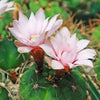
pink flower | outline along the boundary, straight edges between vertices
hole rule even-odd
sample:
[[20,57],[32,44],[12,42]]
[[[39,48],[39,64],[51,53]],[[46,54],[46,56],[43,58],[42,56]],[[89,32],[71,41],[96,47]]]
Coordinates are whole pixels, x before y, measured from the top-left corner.
[[91,59],[95,59],[94,57],[96,54],[95,50],[91,49],[83,49],[88,45],[89,41],[90,40],[84,40],[86,39],[79,40],[76,38],[76,34],[75,34],[71,36],[70,37],[70,33],[69,30],[65,27],[64,27],[58,32],[57,33],[55,37],[51,37],[49,41],[48,40],[46,44],[42,44],[41,47],[47,54],[48,55],[51,57],[52,57],[52,59],[47,57],[46,60],[51,66],[54,69],[59,70],[63,69],[68,70],[69,68],[69,70],[75,67],[80,65],[84,65],[88,66],[93,67],[93,63],[92,63]]
[[62,20],[61,19],[57,20],[56,20],[58,16],[58,14],[56,15],[52,18],[51,18],[50,22],[49,20],[48,22],[49,18],[44,19],[46,18],[45,17],[44,12],[42,8],[41,8],[36,12],[35,16],[32,12],[29,19],[29,21],[27,17],[20,12],[19,13],[19,20],[14,20],[13,25],[13,26],[14,27],[10,28],[9,29],[13,35],[18,41],[15,42],[16,46],[18,47],[18,51],[21,53],[26,53],[31,51],[34,47],[34,46],[38,46],[44,43],[46,39],[52,35],[61,25],[62,24]]
[[0,3],[0,15],[5,12],[11,10],[16,9],[12,7],[14,3],[12,2],[7,3],[8,0],[1,0]]

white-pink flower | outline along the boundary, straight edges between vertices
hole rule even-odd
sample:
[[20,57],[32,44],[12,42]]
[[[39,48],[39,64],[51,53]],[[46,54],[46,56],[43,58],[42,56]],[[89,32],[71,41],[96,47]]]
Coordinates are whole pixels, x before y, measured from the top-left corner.
[[64,27],[58,32],[57,33],[55,37],[50,37],[52,38],[48,41],[47,42],[46,44],[42,44],[41,47],[47,54],[48,55],[53,58],[51,59],[52,58],[48,58],[46,59],[53,69],[59,70],[62,69],[71,69],[75,67],[80,65],[84,65],[88,66],[93,67],[93,63],[92,63],[91,59],[95,59],[94,57],[96,54],[95,50],[91,49],[83,49],[86,48],[89,42],[90,41],[85,39],[79,40],[76,38],[76,34],[75,34],[71,36],[70,37],[70,33],[69,30],[65,27]]
[[41,8],[36,12],[35,16],[32,12],[29,19],[23,14],[20,11],[19,14],[19,20],[14,20],[13,25],[13,26],[14,27],[10,28],[9,29],[13,35],[18,41],[15,42],[16,46],[18,46],[18,51],[21,53],[25,53],[30,52],[33,48],[34,46],[38,46],[44,43],[46,39],[52,35],[61,25],[62,24],[62,20],[61,19],[57,20],[58,15],[59,16],[58,14],[53,17],[49,20],[49,18],[45,18],[45,16],[44,12],[42,8]]
[[14,3],[15,2],[6,2],[9,0],[0,0],[0,15],[3,13],[8,11],[11,10],[16,9],[12,7]]

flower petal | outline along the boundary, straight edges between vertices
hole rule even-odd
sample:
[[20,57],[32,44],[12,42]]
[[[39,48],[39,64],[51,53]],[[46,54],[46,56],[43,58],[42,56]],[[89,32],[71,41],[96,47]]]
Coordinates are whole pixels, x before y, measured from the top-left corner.
[[27,53],[31,51],[33,49],[29,47],[18,47],[18,52],[23,53]]
[[23,25],[27,23],[28,22],[28,18],[20,11],[19,12],[19,22],[23,24]]
[[17,47],[21,47],[26,46],[26,45],[17,40],[15,40],[14,43]]
[[42,23],[45,19],[45,17],[44,12],[42,8],[40,8],[36,13],[35,17],[37,18],[35,19],[42,21]]
[[41,31],[42,30],[42,26],[43,22],[37,21],[36,25],[35,34],[39,34],[38,35],[42,34]]
[[44,44],[45,38],[45,34],[41,33],[43,34],[40,34],[40,36],[38,38],[34,39],[37,46],[38,45]]
[[36,19],[33,13],[34,12],[32,12],[29,19],[28,24],[28,32],[31,34],[29,35],[34,35],[36,27]]
[[77,33],[73,34],[71,38],[70,38],[68,42],[69,42],[71,46],[73,43],[76,44],[77,38],[76,39],[76,34]]
[[77,44],[77,51],[79,51],[83,49],[88,45],[90,41],[88,40],[83,39],[83,40],[78,41]]
[[70,32],[67,27],[63,27],[60,31],[60,33],[62,36],[63,37],[67,39],[71,38],[70,37]]
[[59,62],[55,60],[52,60],[51,65],[52,68],[57,70],[62,69],[64,69],[64,66]]
[[49,22],[46,30],[47,31],[51,29],[51,26],[52,28],[56,20],[59,15],[58,13],[57,15],[56,15],[53,17],[52,18]]
[[12,7],[14,4],[14,2],[10,2],[8,3],[7,4],[7,9],[4,11],[14,10],[16,8]]
[[47,37],[51,36],[62,24],[63,20],[57,20],[48,32]]
[[79,60],[77,61],[73,64],[79,65],[83,65],[93,67],[93,65],[92,61],[88,60]]
[[61,60],[64,65],[69,64],[67,63],[72,63],[74,61],[76,54],[77,53],[72,53],[74,52],[70,53],[64,52],[62,55]]
[[39,46],[48,54],[46,55],[49,55],[51,57],[56,58],[56,56],[52,48],[47,44],[43,44]]
[[28,40],[27,37],[26,37],[21,34],[19,34],[19,33],[16,29],[12,28],[9,28],[10,31],[16,39],[26,45],[30,45],[31,43],[32,42]]
[[52,59],[50,57],[46,56],[45,57],[45,61],[49,64],[47,65],[51,66]]
[[22,39],[23,35],[19,34],[19,33],[18,29],[17,32],[15,28],[9,28],[9,29],[13,36],[19,40],[20,41]]
[[12,7],[14,3],[13,0],[12,2],[8,2],[7,5],[8,8]]
[[8,6],[3,6],[5,7],[0,8],[0,15],[5,12],[5,11],[7,7]]
[[0,4],[5,3],[9,0],[1,0],[0,3]]
[[96,54],[95,50],[91,49],[85,49],[81,51],[78,53],[78,55],[76,59],[80,60],[85,59],[96,59],[94,57]]
[[15,2],[6,2],[9,0],[0,0],[0,14],[4,13],[5,12],[10,10],[14,10],[16,8],[12,7],[14,3]]
[[63,50],[61,46],[62,44],[62,40],[59,38],[62,38],[58,35],[54,38],[55,37],[51,37],[50,41],[52,45],[52,47],[56,54],[58,61],[60,59],[62,51]]
[[70,68],[71,69],[77,66],[73,65],[75,64],[69,63],[68,64]]
[[77,41],[76,34],[73,34],[71,38],[70,37],[68,41],[65,41],[64,46],[66,51],[69,52],[74,52],[75,54],[76,50],[76,45]]
[[48,20],[50,18],[45,19],[47,20],[44,20],[42,27],[41,33],[42,33],[46,32],[46,28],[48,24]]

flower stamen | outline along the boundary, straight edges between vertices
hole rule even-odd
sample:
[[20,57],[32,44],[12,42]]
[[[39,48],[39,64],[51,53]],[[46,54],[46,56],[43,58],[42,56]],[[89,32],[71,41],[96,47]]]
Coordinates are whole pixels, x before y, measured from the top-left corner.
[[32,35],[31,37],[31,41],[34,42],[35,41],[34,38],[37,38],[41,35]]

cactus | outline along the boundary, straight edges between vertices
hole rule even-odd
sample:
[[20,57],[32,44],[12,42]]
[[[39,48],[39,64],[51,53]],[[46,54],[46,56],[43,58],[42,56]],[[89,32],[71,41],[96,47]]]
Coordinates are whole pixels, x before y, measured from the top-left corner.
[[[21,64],[24,60],[22,56],[19,56],[19,58],[17,58],[19,54],[17,51],[17,50],[13,42],[9,41],[8,39],[4,39],[4,40],[0,42],[0,68],[5,69],[6,70],[11,68],[15,68]],[[26,59],[28,56],[29,55],[26,55]]]
[[21,95],[24,100],[77,100],[78,97],[78,100],[86,100],[86,90],[87,88],[86,83],[82,76],[80,72],[74,69],[70,72],[72,73],[66,73],[60,78],[61,79],[55,82],[55,78],[54,77],[55,75],[53,70],[48,70],[50,69],[45,68],[43,73],[39,74],[35,72],[37,71],[33,68],[36,66],[32,66],[30,69],[25,72],[21,80],[20,87],[20,93]]
[[1,88],[0,91],[0,99],[3,100],[8,100],[8,93],[4,88],[0,87]]

